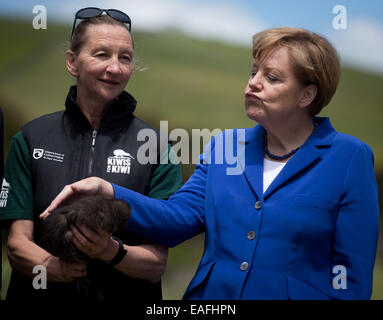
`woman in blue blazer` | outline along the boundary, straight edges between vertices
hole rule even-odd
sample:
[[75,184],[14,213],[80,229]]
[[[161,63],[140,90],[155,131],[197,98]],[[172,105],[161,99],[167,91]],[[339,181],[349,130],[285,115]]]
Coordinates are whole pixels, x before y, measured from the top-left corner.
[[[97,193],[124,200],[132,206],[132,215],[125,227],[166,246],[175,246],[201,232],[205,232],[205,250],[199,266],[185,294],[184,299],[369,299],[372,291],[372,281],[378,234],[379,214],[377,186],[373,168],[373,153],[369,146],[354,137],[336,132],[328,119],[315,116],[330,102],[339,82],[340,64],[336,51],[326,39],[303,29],[289,28],[274,28],[256,34],[253,38],[253,62],[251,76],[245,90],[246,115],[258,123],[254,128],[229,130],[213,138],[206,148],[194,173],[182,188],[167,201],[151,199],[98,178],[89,178],[66,187],[41,216],[46,216],[64,199],[75,193]],[[88,254],[95,250],[113,250],[109,239],[101,239],[81,228],[93,243],[76,232],[77,247]],[[237,155],[238,161],[234,164],[225,157],[230,152]]]

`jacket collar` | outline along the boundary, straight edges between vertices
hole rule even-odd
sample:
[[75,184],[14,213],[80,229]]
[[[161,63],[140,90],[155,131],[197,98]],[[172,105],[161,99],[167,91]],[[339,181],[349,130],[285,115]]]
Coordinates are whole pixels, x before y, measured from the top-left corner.
[[263,195],[263,167],[264,155],[263,140],[265,132],[264,128],[260,124],[247,130],[245,138],[246,148],[245,164],[242,164],[246,178],[251,187],[257,195],[258,199],[262,199],[268,196],[281,186],[300,172],[316,161],[320,160],[323,150],[331,146],[333,139],[337,132],[332,126],[328,118],[319,117],[315,117],[314,120],[318,125],[312,135],[306,141],[293,157],[288,161],[283,169],[268,188]]
[[[119,128],[126,126],[130,122],[133,117],[133,113],[136,107],[137,102],[130,94],[125,91],[123,91],[112,103],[106,112],[101,120],[100,125],[96,131],[103,132]],[[77,86],[75,85],[70,88],[67,96],[65,104],[68,115],[83,129],[89,131],[93,131],[87,119],[77,104]]]
[[[336,132],[331,123],[328,117],[314,117],[314,121],[317,125],[315,130],[305,143],[306,144],[311,143],[316,146],[330,146]],[[261,124],[259,124],[254,127],[246,130],[245,141],[246,144],[253,142],[255,140],[259,140],[261,139],[263,143],[263,138],[265,131]]]

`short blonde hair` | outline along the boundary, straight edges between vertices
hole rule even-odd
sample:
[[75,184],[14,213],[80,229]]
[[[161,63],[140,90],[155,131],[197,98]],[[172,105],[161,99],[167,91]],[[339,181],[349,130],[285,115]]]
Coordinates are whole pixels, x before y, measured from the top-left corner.
[[266,56],[276,49],[283,47],[288,49],[296,78],[304,85],[315,84],[317,87],[317,95],[309,107],[309,112],[312,117],[317,114],[329,103],[335,92],[339,82],[340,76],[340,59],[335,49],[327,39],[307,30],[298,28],[281,27],[266,30],[258,33],[253,36],[253,57],[258,60],[262,60]]

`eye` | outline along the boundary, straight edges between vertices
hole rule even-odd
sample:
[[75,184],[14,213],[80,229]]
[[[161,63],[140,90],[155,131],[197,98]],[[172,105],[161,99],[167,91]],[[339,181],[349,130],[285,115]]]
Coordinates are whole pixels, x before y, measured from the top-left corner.
[[130,63],[132,60],[131,56],[129,55],[124,55],[120,57],[121,60],[126,63]]
[[102,58],[101,59],[107,58],[107,56],[106,52],[105,52],[101,51],[103,52],[98,52],[94,55],[98,58]]
[[250,77],[252,78],[253,77],[256,75],[257,71],[251,71]]
[[275,76],[273,74],[269,74],[268,73],[267,78],[270,82],[276,82],[280,80]]

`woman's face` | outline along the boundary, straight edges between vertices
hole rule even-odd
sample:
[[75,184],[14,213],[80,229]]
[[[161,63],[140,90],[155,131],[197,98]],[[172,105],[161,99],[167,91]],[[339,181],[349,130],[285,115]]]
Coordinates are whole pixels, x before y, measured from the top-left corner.
[[119,95],[124,90],[133,71],[133,49],[131,36],[127,30],[122,26],[104,24],[102,25],[90,25],[86,31],[85,38],[85,42],[78,55],[74,55],[74,69],[70,73],[77,78],[77,82],[78,92],[83,92],[86,98],[99,100],[101,104],[109,103]]
[[302,107],[307,106],[304,104],[305,88],[298,81],[293,72],[292,66],[287,48],[283,47],[273,51],[261,61],[254,60],[252,66],[252,71],[251,76],[245,89],[245,99],[246,111],[249,118],[258,122],[264,125],[270,123],[276,124],[280,121],[287,121],[291,115],[302,113]]

